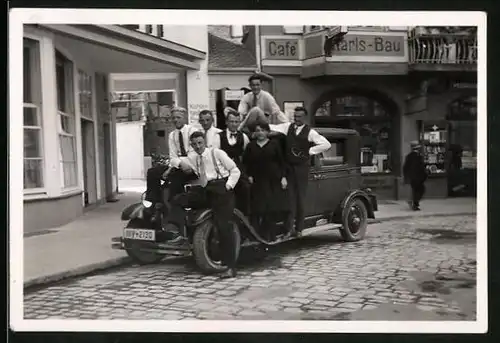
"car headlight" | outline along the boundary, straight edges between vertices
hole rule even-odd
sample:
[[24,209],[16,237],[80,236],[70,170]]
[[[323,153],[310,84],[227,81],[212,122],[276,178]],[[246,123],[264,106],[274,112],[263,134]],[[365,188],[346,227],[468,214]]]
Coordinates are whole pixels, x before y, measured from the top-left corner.
[[149,208],[153,205],[153,203],[147,200],[142,200],[142,203],[144,207]]

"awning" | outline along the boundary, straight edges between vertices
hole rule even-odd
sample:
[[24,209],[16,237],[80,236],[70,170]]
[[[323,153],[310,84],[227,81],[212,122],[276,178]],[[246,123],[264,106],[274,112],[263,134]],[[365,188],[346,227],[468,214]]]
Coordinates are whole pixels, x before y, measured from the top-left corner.
[[158,72],[173,72],[186,69],[193,70],[199,70],[199,63],[205,58],[206,53],[166,40],[122,27],[111,25],[82,25],[40,24],[39,27],[47,29],[56,34],[56,40],[77,54],[85,56],[95,65],[99,66],[99,71],[111,73]]

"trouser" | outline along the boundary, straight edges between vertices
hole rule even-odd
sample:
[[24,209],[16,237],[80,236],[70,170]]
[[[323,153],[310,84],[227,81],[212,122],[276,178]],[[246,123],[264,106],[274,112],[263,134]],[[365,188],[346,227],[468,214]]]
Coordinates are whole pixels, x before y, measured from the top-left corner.
[[147,188],[146,193],[146,200],[150,201],[154,203],[157,203],[162,201],[161,187],[160,182],[162,175],[169,167],[165,165],[159,165],[148,169],[146,179]]
[[235,196],[236,206],[244,215],[248,216],[250,212],[250,185],[247,177],[241,176],[234,190]]
[[[160,165],[149,169],[148,168],[146,181],[147,183],[146,200],[156,203],[163,202],[163,195],[161,191],[161,186],[160,181],[164,172],[168,169],[168,166]],[[183,192],[184,190],[184,185],[191,180],[196,178],[195,174],[187,174],[180,169],[175,168],[169,173],[168,180],[169,183],[168,188],[168,199],[164,200],[169,201],[175,196]]]
[[425,192],[425,186],[423,182],[412,182],[411,184],[412,194],[412,198],[413,206],[415,207],[419,207],[420,205],[420,201],[422,198]]
[[225,184],[209,182],[205,188],[199,187],[194,187],[186,193],[178,194],[172,201],[168,221],[179,229],[183,227],[185,219],[185,212],[184,208],[191,208],[195,209],[204,208],[211,208],[213,212],[214,224],[218,231],[219,237],[220,250],[222,255],[222,263],[230,268],[234,268],[236,264],[236,248],[235,244],[236,238],[233,230],[232,219],[235,203],[235,199],[234,192],[225,190]]
[[290,165],[290,173],[288,177],[290,208],[289,226],[292,227],[293,223],[295,219],[295,229],[300,232],[304,229],[305,211],[306,197],[308,184],[309,166],[308,164],[301,164],[297,165]]

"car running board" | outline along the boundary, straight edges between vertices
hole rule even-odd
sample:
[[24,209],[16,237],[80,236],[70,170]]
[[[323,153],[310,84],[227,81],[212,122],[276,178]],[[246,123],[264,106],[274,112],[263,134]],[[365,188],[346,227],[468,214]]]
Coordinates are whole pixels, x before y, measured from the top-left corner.
[[[323,225],[302,230],[302,235],[299,237],[295,237],[293,236],[285,238],[283,235],[279,236],[276,241],[270,242],[274,245],[284,242],[298,239],[302,237],[309,236],[319,232],[323,232],[333,230],[337,230],[342,228],[342,224],[332,223]],[[261,245],[262,243],[254,241],[244,241],[241,246],[244,247],[248,247]]]

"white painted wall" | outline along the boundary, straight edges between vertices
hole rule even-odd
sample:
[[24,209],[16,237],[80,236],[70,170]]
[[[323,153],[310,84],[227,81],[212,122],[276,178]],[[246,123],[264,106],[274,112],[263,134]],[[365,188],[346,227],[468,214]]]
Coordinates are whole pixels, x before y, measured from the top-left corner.
[[163,38],[179,44],[205,52],[208,52],[208,29],[207,25],[185,25],[181,26],[177,25],[164,25],[164,34]]
[[131,122],[117,123],[116,126],[117,150],[118,180],[145,179],[144,153],[143,130],[144,122],[137,122]]
[[[208,33],[207,26],[187,26],[176,30],[177,34],[182,33],[185,40],[185,45],[190,44],[199,50],[207,52],[206,59],[200,62],[200,70],[186,72],[187,90],[187,100],[188,120],[190,124],[198,126],[198,115],[201,110],[209,109],[210,105],[209,85],[208,66]],[[164,31],[169,32],[168,28]],[[187,31],[183,32],[185,27]]]

